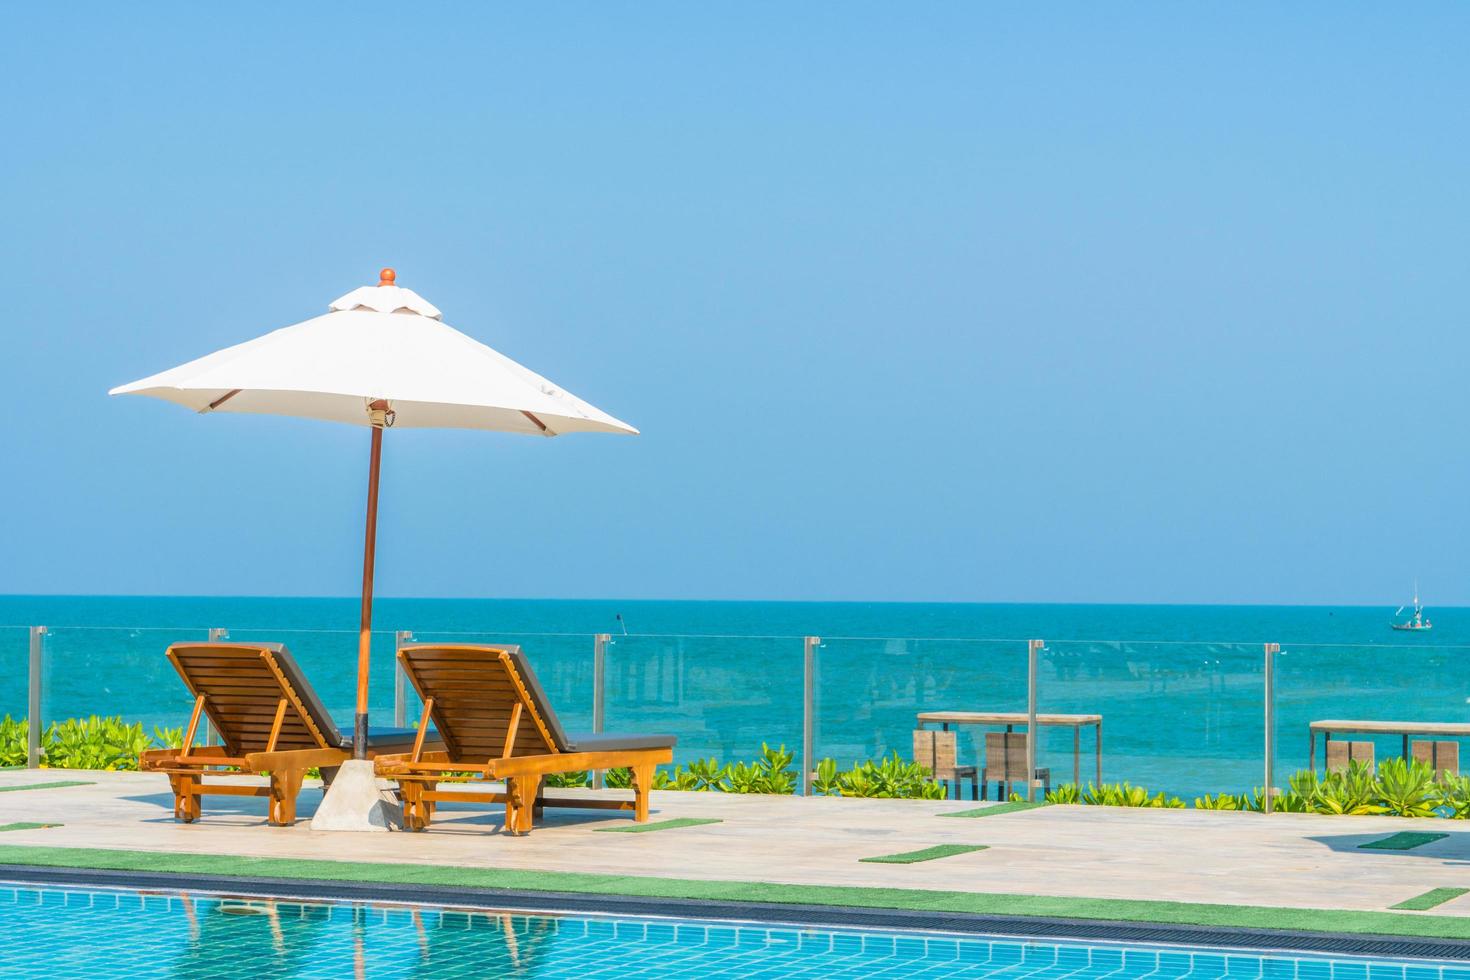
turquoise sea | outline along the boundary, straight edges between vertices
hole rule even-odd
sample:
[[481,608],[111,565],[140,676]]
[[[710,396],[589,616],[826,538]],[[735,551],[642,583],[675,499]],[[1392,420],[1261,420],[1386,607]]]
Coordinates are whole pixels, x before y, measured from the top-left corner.
[[[594,634],[606,632],[605,728],[675,732],[681,758],[752,758],[764,743],[801,746],[804,636],[819,636],[814,702],[815,754],[846,763],[895,751],[908,755],[916,712],[928,710],[1025,710],[1027,689],[1026,639],[1044,638],[1037,679],[1039,711],[1103,714],[1103,776],[1190,795],[1260,786],[1264,775],[1263,642],[1277,642],[1277,782],[1307,762],[1307,722],[1324,718],[1470,722],[1470,609],[1429,609],[1436,628],[1428,634],[1399,634],[1388,629],[1393,607],[1196,606],[381,599],[376,605],[373,723],[394,721],[393,631],[411,631],[418,640],[518,643],[528,652],[568,728],[591,727]],[[105,712],[157,725],[183,723],[190,701],[162,654],[171,641],[203,638],[208,628],[227,628],[232,639],[284,641],[302,661],[324,700],[344,725],[351,717],[357,609],[354,599],[0,596],[0,712],[25,713],[28,625],[46,625],[43,720]],[[1071,730],[1047,730],[1039,758],[1059,783],[1073,779]],[[1093,735],[1081,737],[1082,782],[1093,778]],[[979,759],[976,733],[966,731],[960,743],[965,760]],[[1379,758],[1401,751],[1397,739],[1377,743]]]

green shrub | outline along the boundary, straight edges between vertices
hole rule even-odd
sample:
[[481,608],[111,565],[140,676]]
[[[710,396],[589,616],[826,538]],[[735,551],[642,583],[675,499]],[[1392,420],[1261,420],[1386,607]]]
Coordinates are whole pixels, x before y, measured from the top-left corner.
[[1442,776],[1438,792],[1438,802],[1447,817],[1454,819],[1465,819],[1470,816],[1470,776]]
[[591,786],[591,775],[589,771],[574,771],[572,772],[548,774],[545,779],[545,785],[549,788],[577,788]]
[[879,762],[865,761],[846,772],[838,773],[834,762],[829,771],[835,778],[836,795],[865,798],[892,798],[941,800],[947,797],[946,786],[932,780],[930,771],[918,763],[904,761],[896,751]]
[[1434,773],[1430,766],[1418,762],[1399,759],[1388,759],[1379,766],[1377,785],[1380,805],[1387,814],[1405,817],[1429,817],[1435,815],[1435,809],[1440,803],[1441,794],[1435,784]]
[[1103,784],[1099,786],[1090,783],[1088,791],[1082,794],[1082,800],[1085,804],[1094,805],[1147,808],[1185,808],[1183,800],[1177,797],[1167,797],[1162,791],[1152,796],[1145,787],[1135,787],[1126,781],[1121,783]]
[[71,719],[50,724],[43,739],[46,764],[52,768],[108,770],[138,770],[140,753],[152,747],[152,740],[144,731],[141,723],[128,724],[115,717],[103,718],[93,715],[86,719]]
[[841,795],[840,783],[837,764],[835,760],[830,758],[825,758],[818,763],[813,780],[813,789],[815,793],[828,796]]
[[1232,794],[1221,793],[1217,796],[1205,795],[1194,799],[1194,808],[1203,810],[1236,811],[1240,809],[1238,798]]
[[0,722],[0,766],[25,766],[28,760],[28,722],[24,719],[13,719],[7,714]]
[[782,745],[777,749],[773,749],[763,742],[761,759],[753,763],[737,762],[727,767],[718,787],[725,792],[744,794],[790,795],[795,791],[796,775],[790,768],[794,755]]
[[1045,802],[1053,804],[1073,805],[1080,804],[1082,800],[1082,794],[1080,788],[1075,784],[1061,784],[1046,792],[1044,796]]

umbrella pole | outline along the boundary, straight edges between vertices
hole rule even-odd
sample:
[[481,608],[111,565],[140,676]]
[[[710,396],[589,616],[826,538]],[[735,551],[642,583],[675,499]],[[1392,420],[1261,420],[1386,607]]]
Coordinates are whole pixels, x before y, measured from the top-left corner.
[[[383,427],[375,423],[371,428],[371,441],[365,536],[358,658],[358,669],[353,747],[354,759],[366,759],[367,751],[369,671],[376,528]],[[376,413],[386,409],[386,402],[374,402],[371,407]]]

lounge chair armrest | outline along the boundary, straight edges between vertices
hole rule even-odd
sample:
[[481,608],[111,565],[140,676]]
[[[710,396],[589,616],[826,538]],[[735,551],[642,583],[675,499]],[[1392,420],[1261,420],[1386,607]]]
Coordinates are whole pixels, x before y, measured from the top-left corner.
[[401,774],[463,773],[487,774],[493,766],[486,764],[477,765],[469,763],[448,761],[446,753],[435,753],[439,758],[423,758],[418,762],[411,762],[411,755],[381,756],[375,759],[375,770],[378,775],[386,777]]
[[289,769],[303,769],[315,767],[327,767],[339,765],[350,757],[350,753],[340,749],[302,749],[249,753],[244,756],[245,764],[254,771],[273,771]]
[[553,753],[496,760],[487,768],[493,777],[508,777],[584,770],[626,767],[635,765],[668,763],[672,761],[672,748],[618,750],[603,752],[571,753]]
[[151,771],[178,763],[177,759],[182,750],[178,748],[165,748],[145,751],[139,754],[139,769],[145,771]]

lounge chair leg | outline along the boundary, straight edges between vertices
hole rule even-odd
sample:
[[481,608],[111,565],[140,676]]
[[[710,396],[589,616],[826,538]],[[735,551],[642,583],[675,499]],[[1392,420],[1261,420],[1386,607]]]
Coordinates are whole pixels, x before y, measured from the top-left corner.
[[270,782],[270,805],[269,823],[274,826],[292,826],[295,821],[295,805],[304,776],[304,769],[288,769],[271,773]]
[[405,831],[417,831],[423,829],[423,823],[419,814],[420,801],[419,796],[421,789],[420,785],[413,781],[403,781],[398,784],[400,799],[402,806],[402,826]]
[[646,822],[649,817],[649,794],[651,790],[654,773],[656,766],[649,764],[643,764],[632,767],[633,785],[635,796],[635,822]]
[[169,778],[175,797],[175,819],[185,823],[193,822],[198,816],[194,813],[195,799],[193,792],[195,777],[190,775],[176,774],[170,774]]
[[340,767],[336,766],[321,767],[320,771],[323,784],[323,790],[329,789],[338,772]]

